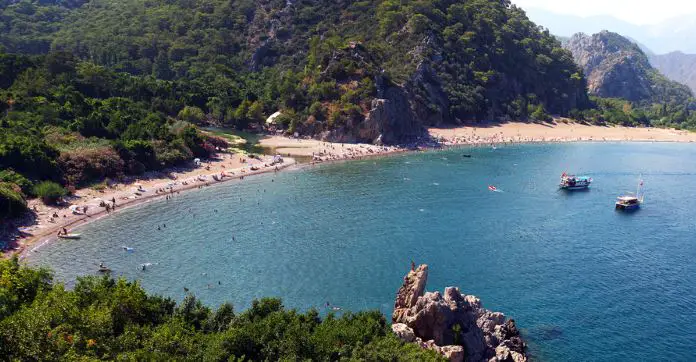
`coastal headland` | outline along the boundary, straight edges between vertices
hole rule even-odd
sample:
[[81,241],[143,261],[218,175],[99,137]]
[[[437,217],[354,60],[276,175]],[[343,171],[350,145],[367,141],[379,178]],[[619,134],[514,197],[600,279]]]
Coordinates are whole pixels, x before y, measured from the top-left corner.
[[[588,125],[560,120],[554,123],[529,123],[517,122],[482,124],[451,128],[429,128],[430,139],[404,146],[383,146],[364,144],[332,143],[313,139],[292,138],[281,136],[266,136],[259,141],[259,145],[268,151],[269,155],[253,158],[241,154],[221,153],[216,157],[190,167],[149,173],[136,178],[128,178],[125,182],[113,183],[101,190],[90,188],[79,189],[66,200],[69,204],[58,207],[44,205],[37,199],[29,200],[29,208],[34,211],[35,217],[18,224],[18,231],[1,236],[9,247],[4,251],[4,255],[21,254],[55,238],[58,231],[64,228],[68,230],[132,206],[158,198],[174,197],[182,191],[200,188],[216,183],[234,180],[241,181],[245,177],[262,173],[277,172],[299,164],[295,158],[306,160],[307,166],[325,162],[351,160],[393,154],[410,150],[465,145],[473,146],[506,143],[558,142],[696,142],[696,133],[672,129]],[[276,154],[283,156],[283,163],[273,163]],[[113,206],[113,199],[117,207],[108,213],[104,205]],[[71,207],[80,210],[87,208],[86,212],[72,212]]]

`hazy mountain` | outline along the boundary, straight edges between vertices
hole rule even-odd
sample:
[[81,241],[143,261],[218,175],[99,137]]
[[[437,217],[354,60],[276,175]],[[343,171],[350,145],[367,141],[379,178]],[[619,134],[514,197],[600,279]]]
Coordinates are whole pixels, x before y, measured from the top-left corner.
[[641,26],[629,23],[611,16],[598,16],[584,17],[572,15],[560,14],[537,8],[526,8],[526,13],[531,20],[549,29],[551,33],[561,36],[568,36],[580,32],[591,34],[606,30],[620,34],[633,40],[640,45],[644,50],[648,49],[657,54],[663,54],[676,51],[681,51],[685,53],[696,53],[696,38],[692,36],[696,33],[696,15],[691,14],[667,20],[655,25]]
[[580,33],[574,35],[563,45],[572,52],[575,62],[582,67],[587,77],[589,92],[595,95],[608,98],[620,98],[639,103],[659,103],[670,101],[684,102],[692,95],[688,87],[668,79],[657,70],[652,67],[647,56],[636,43],[618,34],[606,31],[591,35]]
[[649,55],[650,63],[662,73],[669,78],[673,80],[688,85],[696,93],[696,54],[687,54],[680,52],[671,52],[671,53],[660,55]]

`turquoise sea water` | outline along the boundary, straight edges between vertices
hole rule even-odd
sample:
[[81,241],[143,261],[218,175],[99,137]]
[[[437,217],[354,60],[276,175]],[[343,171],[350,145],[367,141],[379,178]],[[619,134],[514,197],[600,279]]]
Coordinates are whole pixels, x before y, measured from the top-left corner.
[[[449,285],[459,286],[464,293],[478,295],[486,307],[515,318],[536,358],[547,361],[692,360],[696,336],[696,231],[694,197],[696,193],[696,148],[694,144],[609,144],[522,145],[420,153],[329,165],[261,176],[215,186],[133,208],[81,228],[82,240],[49,243],[29,256],[30,263],[50,266],[69,286],[77,275],[95,274],[95,264],[102,260],[119,275],[140,280],[147,290],[181,299],[186,286],[211,306],[230,300],[238,308],[248,307],[253,297],[281,296],[286,306],[304,309],[321,306],[328,301],[347,310],[379,309],[390,316],[394,296],[411,261],[430,264],[429,290],[440,290]],[[640,211],[630,214],[614,212],[613,201],[621,193],[635,190],[641,173],[645,181],[646,203]],[[592,190],[568,194],[557,189],[559,175],[566,170],[594,177]],[[504,192],[489,192],[487,185],[494,185]],[[153,263],[145,272],[139,269],[141,263]],[[123,245],[135,248],[134,252],[123,251]]]

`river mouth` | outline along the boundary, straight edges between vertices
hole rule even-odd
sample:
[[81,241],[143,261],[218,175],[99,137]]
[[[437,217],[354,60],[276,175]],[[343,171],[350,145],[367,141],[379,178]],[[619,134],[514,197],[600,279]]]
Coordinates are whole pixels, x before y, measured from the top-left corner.
[[[696,281],[693,210],[682,198],[696,193],[695,146],[686,144],[555,144],[485,147],[414,153],[332,164],[258,176],[144,204],[80,228],[83,240],[50,243],[28,256],[29,263],[54,268],[57,278],[71,285],[77,275],[97,274],[95,263],[103,262],[114,270],[114,276],[138,280],[151,292],[182,299],[185,287],[213,307],[229,300],[239,309],[247,308],[254,298],[280,296],[287,307],[321,309],[327,301],[346,310],[378,309],[390,316],[394,294],[411,262],[430,264],[429,289],[438,290],[458,285],[463,293],[478,295],[487,309],[501,311],[515,319],[531,345],[532,354],[543,360],[571,360],[577,356],[590,360],[628,360],[625,350],[638,359],[648,359],[657,352],[678,360],[688,359],[696,328],[681,322],[696,319],[691,303],[696,296]],[[615,197],[634,188],[641,173],[645,180],[646,204],[640,212],[628,215],[613,211]],[[558,192],[558,179],[564,171],[592,176],[594,181],[590,191],[580,193]],[[502,192],[489,191],[491,184]],[[139,266],[150,263],[144,272]]]

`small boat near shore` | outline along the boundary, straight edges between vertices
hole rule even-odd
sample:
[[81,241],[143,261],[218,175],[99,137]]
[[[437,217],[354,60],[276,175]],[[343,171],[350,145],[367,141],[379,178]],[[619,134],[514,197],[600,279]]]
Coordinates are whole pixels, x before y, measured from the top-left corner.
[[575,190],[584,190],[588,189],[592,182],[592,178],[586,176],[582,176],[570,175],[564,172],[561,176],[559,187],[564,190],[574,191]]
[[57,235],[58,238],[67,239],[79,239],[81,238],[81,234],[77,233],[72,233],[70,234],[63,234]]

